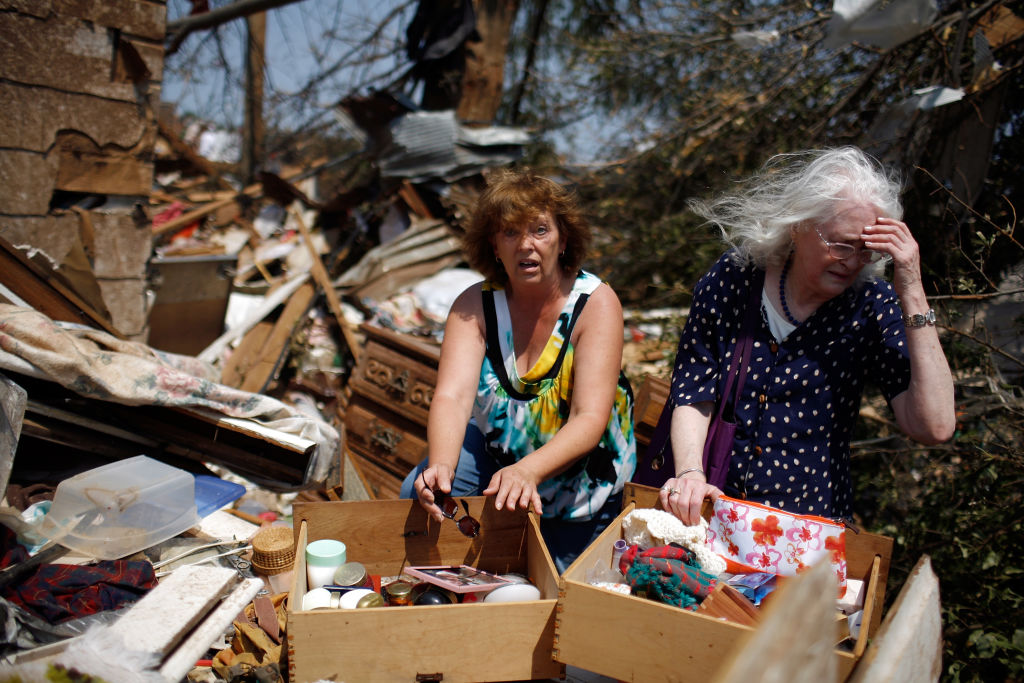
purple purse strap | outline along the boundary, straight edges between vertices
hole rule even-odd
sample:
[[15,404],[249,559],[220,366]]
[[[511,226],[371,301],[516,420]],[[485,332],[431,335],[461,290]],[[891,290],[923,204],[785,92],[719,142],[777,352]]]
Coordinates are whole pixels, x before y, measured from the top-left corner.
[[721,420],[727,401],[727,397],[732,399],[734,407],[738,400],[747,375],[753,342],[754,330],[760,308],[758,304],[764,280],[764,271],[756,269],[745,314],[743,325],[738,336],[721,400],[719,404],[716,417]]
[[[754,282],[752,284],[743,322],[735,347],[722,396],[723,400],[719,401],[715,419],[721,419],[727,402],[725,398],[733,394],[732,398],[734,405],[745,382],[749,364],[749,358],[752,347],[755,325],[760,308],[758,304],[764,280],[764,271],[755,268]],[[662,452],[669,440],[671,424],[671,413],[675,408],[670,385],[669,393],[648,447],[648,457]],[[740,367],[741,357],[744,361]]]

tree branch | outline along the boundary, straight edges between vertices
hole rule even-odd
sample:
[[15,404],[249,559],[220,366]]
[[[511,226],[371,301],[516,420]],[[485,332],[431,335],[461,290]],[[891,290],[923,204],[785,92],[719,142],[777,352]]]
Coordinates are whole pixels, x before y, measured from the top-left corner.
[[166,55],[174,54],[189,34],[198,30],[211,28],[235,19],[293,3],[298,0],[239,0],[232,4],[199,14],[189,16],[167,23],[165,39],[167,42]]

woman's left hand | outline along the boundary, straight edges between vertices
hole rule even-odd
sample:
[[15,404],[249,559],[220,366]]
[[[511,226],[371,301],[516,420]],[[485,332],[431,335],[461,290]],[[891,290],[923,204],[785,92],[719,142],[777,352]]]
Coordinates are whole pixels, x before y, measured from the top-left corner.
[[527,463],[521,461],[497,471],[492,477],[488,487],[481,492],[484,496],[495,495],[495,508],[501,510],[504,506],[513,511],[518,507],[524,509],[532,508],[538,515],[542,514],[542,508],[541,499],[538,491],[539,479],[530,469]]
[[902,296],[914,288],[922,287],[919,246],[906,224],[899,220],[886,217],[878,217],[874,225],[865,226],[862,238],[864,247],[891,256],[894,265],[893,276],[893,286],[897,293]]
[[716,499],[723,494],[721,490],[705,481],[702,476],[698,474],[692,477],[686,475],[682,478],[669,478],[660,490],[659,495],[663,509],[672,513],[684,523],[689,526],[699,525],[701,516],[701,509],[706,498]]

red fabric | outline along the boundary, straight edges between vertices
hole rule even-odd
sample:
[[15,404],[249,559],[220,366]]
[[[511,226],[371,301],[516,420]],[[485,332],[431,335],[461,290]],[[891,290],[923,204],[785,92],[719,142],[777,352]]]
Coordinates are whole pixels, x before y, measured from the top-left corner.
[[34,573],[19,585],[5,587],[3,597],[52,624],[104,611],[117,609],[138,599],[158,584],[152,565],[149,561],[101,561],[94,565],[43,564]]

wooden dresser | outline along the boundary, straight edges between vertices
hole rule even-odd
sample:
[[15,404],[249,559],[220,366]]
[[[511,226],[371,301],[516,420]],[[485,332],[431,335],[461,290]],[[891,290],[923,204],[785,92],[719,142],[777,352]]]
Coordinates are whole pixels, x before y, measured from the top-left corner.
[[360,474],[370,496],[379,499],[398,499],[401,482],[411,469],[426,456],[426,427],[429,408],[435,385],[440,346],[426,339],[396,332],[364,323],[359,329],[367,337],[364,348],[349,384],[351,394],[345,413],[346,455]]

